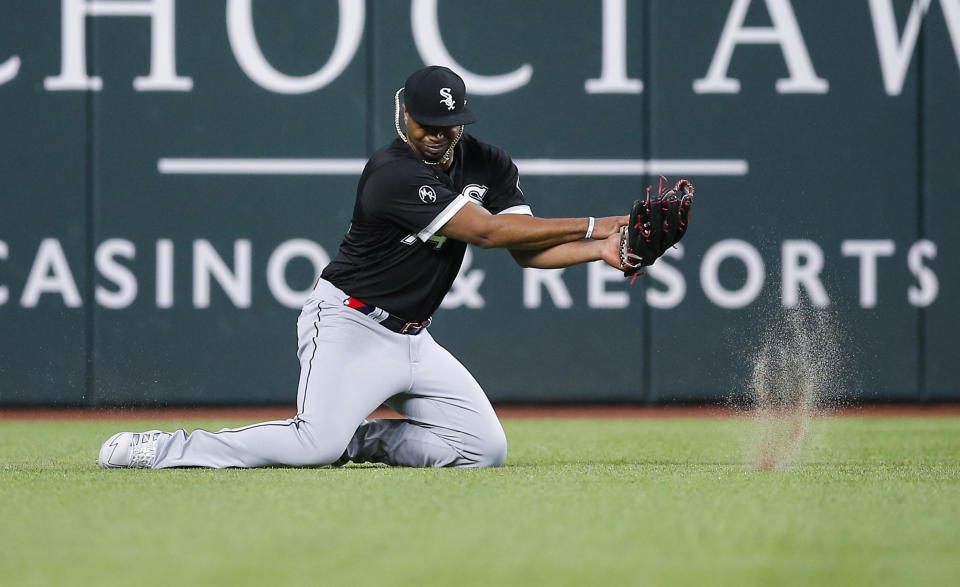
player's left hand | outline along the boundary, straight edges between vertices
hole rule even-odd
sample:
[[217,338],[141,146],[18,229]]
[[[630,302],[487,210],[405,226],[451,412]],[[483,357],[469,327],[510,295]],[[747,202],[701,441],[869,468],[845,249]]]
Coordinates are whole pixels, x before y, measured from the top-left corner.
[[628,225],[623,229],[620,247],[620,267],[627,277],[638,275],[644,267],[651,265],[669,248],[676,244],[686,233],[689,223],[694,191],[692,184],[684,179],[678,181],[671,190],[665,177],[661,177],[656,196],[652,196],[648,187],[645,200],[635,200],[632,207]]

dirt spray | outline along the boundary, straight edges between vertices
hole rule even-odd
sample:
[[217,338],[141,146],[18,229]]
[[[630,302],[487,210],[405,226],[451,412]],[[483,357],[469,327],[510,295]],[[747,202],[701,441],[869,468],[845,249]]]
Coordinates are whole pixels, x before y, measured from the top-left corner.
[[756,436],[750,458],[752,468],[763,471],[778,471],[788,469],[798,461],[809,438],[813,419],[844,398],[845,361],[844,336],[839,322],[829,310],[814,308],[805,303],[793,308],[779,306],[763,318],[758,342],[749,358],[752,368],[747,390],[756,426]]

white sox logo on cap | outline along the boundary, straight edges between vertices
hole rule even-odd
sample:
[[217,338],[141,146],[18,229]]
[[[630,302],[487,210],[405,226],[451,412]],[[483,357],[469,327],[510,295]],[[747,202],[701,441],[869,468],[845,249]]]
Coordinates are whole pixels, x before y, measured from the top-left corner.
[[440,102],[446,105],[448,110],[455,110],[455,102],[452,96],[452,92],[451,88],[445,87],[439,90],[440,95],[444,98]]
[[436,200],[436,194],[432,187],[426,185],[419,187],[419,196],[422,202],[427,203],[434,203]]

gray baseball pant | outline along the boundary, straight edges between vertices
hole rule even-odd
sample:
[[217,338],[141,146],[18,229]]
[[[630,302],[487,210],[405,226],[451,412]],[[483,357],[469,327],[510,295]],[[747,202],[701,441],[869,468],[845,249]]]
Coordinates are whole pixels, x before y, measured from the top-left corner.
[[[153,468],[182,467],[245,468],[275,465],[302,466],[331,464],[346,453],[352,461],[416,467],[475,467],[500,466],[506,458],[507,442],[501,425],[483,390],[465,367],[425,331],[413,336],[390,331],[372,318],[344,305],[348,295],[321,278],[305,304],[298,320],[298,355],[301,366],[296,417],[215,432],[179,430],[159,442]],[[385,402],[406,419],[378,419],[367,422],[363,419]]]

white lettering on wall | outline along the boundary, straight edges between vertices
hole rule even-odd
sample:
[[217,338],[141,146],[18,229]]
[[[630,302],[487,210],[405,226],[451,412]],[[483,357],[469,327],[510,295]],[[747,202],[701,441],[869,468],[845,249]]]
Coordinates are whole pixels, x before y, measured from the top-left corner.
[[365,2],[353,0],[339,0],[339,17],[336,41],[331,56],[321,68],[312,74],[301,76],[292,76],[279,72],[267,61],[260,48],[255,34],[252,11],[252,0],[228,0],[226,17],[229,43],[239,65],[248,77],[261,87],[280,94],[301,94],[315,91],[326,86],[338,78],[354,57],[362,39],[365,22]]
[[801,287],[805,289],[815,307],[826,307],[831,303],[820,278],[824,265],[824,258],[823,251],[817,243],[809,240],[785,240],[782,245],[782,303],[784,307],[793,308],[798,305]]
[[38,304],[40,296],[45,293],[59,293],[67,307],[80,307],[82,303],[80,294],[59,240],[55,238],[45,238],[40,244],[24,288],[20,301],[22,307],[34,307]]
[[275,299],[280,303],[289,308],[298,308],[302,306],[313,289],[313,281],[306,289],[298,290],[291,288],[286,279],[286,270],[289,263],[295,258],[304,258],[311,263],[314,276],[319,276],[324,267],[331,261],[326,251],[319,244],[307,239],[291,239],[280,244],[269,257],[266,271],[268,287]]
[[[884,85],[886,93],[893,96],[900,95],[902,91],[906,74],[913,56],[923,20],[929,9],[932,0],[915,0],[912,4],[904,27],[902,36],[898,35],[892,0],[870,0],[869,5]],[[960,68],[960,0],[941,0],[940,4],[946,22],[958,65]]]
[[104,241],[97,248],[95,254],[95,265],[99,273],[113,284],[117,285],[117,291],[112,291],[98,284],[95,289],[95,300],[101,306],[112,309],[120,309],[130,306],[136,299],[138,288],[137,280],[130,270],[116,261],[117,256],[130,260],[134,259],[136,252],[135,245],[129,240],[116,238]]
[[[157,309],[174,306],[174,241],[161,238],[154,243],[156,267],[139,276],[129,261],[136,259],[137,245],[126,238],[103,240],[93,251],[94,274],[84,279],[94,279],[93,303],[111,309],[130,307],[138,299],[138,279],[155,268]],[[21,307],[35,308],[44,293],[58,293],[67,307],[82,307],[82,297],[59,239],[49,237],[41,242],[32,259],[13,259],[16,248],[0,240],[0,307],[19,297]],[[701,257],[698,253],[700,283],[708,300],[721,308],[739,308],[754,302],[766,283],[765,265],[756,248],[748,242],[733,239],[716,242]],[[193,241],[192,282],[193,308],[205,308],[224,303],[243,308],[251,306],[252,246],[250,240],[234,240],[233,257],[221,256],[206,239]],[[256,257],[265,260],[265,283],[277,304],[298,309],[311,289],[294,289],[287,280],[288,274],[311,280],[330,262],[327,251],[313,240],[291,239]],[[800,239],[782,241],[780,255],[781,302],[784,307],[797,306],[803,290],[817,307],[832,305],[821,278],[826,262],[823,248],[816,242]],[[675,308],[685,301],[688,287],[684,273],[698,271],[696,264],[681,271],[685,247],[678,243],[653,265],[646,268],[647,275],[638,281],[649,307],[660,309]],[[878,257],[891,257],[898,249],[891,239],[842,241],[840,249],[844,257],[858,257],[859,280],[843,280],[833,297],[857,296],[863,309],[877,306]],[[939,280],[932,262],[939,256],[936,244],[928,239],[904,244],[900,262],[905,264],[912,279],[904,285],[907,301],[914,307],[928,307],[939,298]],[[575,307],[563,269],[528,269],[523,270],[522,298],[525,309],[552,307],[563,309]],[[630,306],[630,282],[617,270],[595,261],[585,268],[586,307],[597,309],[624,309]],[[468,251],[454,285],[444,302],[443,308],[482,308],[486,306],[479,290],[487,271],[473,267],[473,253]],[[29,276],[19,283],[13,284],[6,268],[30,266]],[[728,276],[739,271],[739,263],[747,269],[744,284],[732,286]],[[226,292],[226,298],[211,299],[212,279]],[[289,268],[297,257],[308,260],[310,267]],[[544,291],[550,299],[544,302]]]
[[440,308],[451,309],[463,306],[475,309],[484,308],[485,301],[480,293],[479,289],[485,278],[486,272],[482,269],[471,269],[473,261],[473,253],[470,247],[466,248],[464,257],[453,284],[441,303]]
[[847,257],[859,256],[859,284],[860,290],[859,301],[862,308],[872,308],[876,306],[877,300],[877,257],[894,255],[895,249],[895,243],[891,240],[854,240],[844,240],[841,245],[841,253]]
[[627,7],[626,0],[603,0],[602,25],[602,51],[601,74],[599,78],[590,79],[585,82],[585,90],[587,94],[610,93],[623,93],[634,94],[641,93],[643,89],[643,83],[640,79],[627,78]]
[[603,261],[588,262],[587,271],[587,303],[589,308],[612,309],[627,308],[631,299],[626,291],[609,291],[607,287],[609,283],[614,282],[623,285],[624,281],[623,272],[612,267]]
[[919,307],[927,307],[935,301],[938,295],[939,287],[939,282],[935,273],[923,263],[924,259],[935,259],[937,255],[937,249],[936,244],[928,240],[919,240],[909,250],[907,257],[909,269],[919,283],[908,287],[908,301],[913,305]]
[[175,65],[175,35],[174,0],[129,0],[120,2],[83,0],[62,0],[61,17],[61,72],[59,76],[45,78],[44,87],[48,90],[102,90],[103,81],[99,76],[89,77],[87,73],[86,50],[86,17],[101,16],[149,17],[151,21],[151,63],[149,76],[134,77],[133,86],[138,91],[190,91],[194,85],[191,78],[177,76]]
[[[6,304],[9,298],[9,291],[6,285],[0,285],[0,306]],[[7,243],[3,241],[0,241],[0,260],[7,260],[9,251]]]
[[960,70],[960,0],[940,0],[940,4],[950,37],[953,48],[958,68]]
[[208,240],[195,240],[193,246],[193,303],[196,308],[206,308],[210,306],[210,277],[213,276],[223,289],[234,305],[240,308],[248,308],[251,304],[251,244],[249,240],[241,239],[234,242],[234,267],[233,271],[219,255]]
[[[506,93],[517,89],[528,83],[532,77],[533,67],[528,63],[507,74],[488,76],[480,75],[469,71],[457,62],[446,48],[441,36],[437,11],[437,0],[413,0],[411,4],[411,23],[415,45],[422,61],[429,65],[435,64],[445,66],[457,72],[464,80],[469,93],[480,95],[494,95]],[[460,29],[460,34],[473,29],[469,27]],[[473,34],[482,34],[480,31]]]
[[156,302],[158,308],[169,308],[173,306],[174,302],[174,245],[172,240],[168,239],[159,239],[156,244]]
[[902,38],[898,37],[895,18],[891,0],[870,0],[869,5],[885,89],[888,95],[897,95],[901,93],[905,77],[919,34],[923,17],[928,10],[931,0],[919,0],[912,3]]
[[[705,254],[700,269],[700,278],[703,291],[713,303],[723,308],[734,309],[743,307],[754,301],[762,289],[764,282],[764,264],[759,253],[750,243],[737,239],[726,239],[714,244]],[[721,285],[719,279],[719,269],[721,262],[728,258],[738,259],[745,265],[747,277],[743,286],[737,290],[728,290]]]
[[562,278],[564,269],[551,269],[523,268],[523,299],[524,307],[529,309],[538,308],[542,305],[542,294],[541,287],[545,287],[555,307],[563,309],[573,307],[573,302],[568,290]]
[[752,0],[734,0],[706,77],[693,81],[693,88],[696,93],[740,93],[740,81],[727,76],[728,71],[735,48],[740,44],[778,44],[784,56],[790,77],[777,80],[775,86],[777,93],[828,93],[829,83],[816,75],[794,13],[790,0],[764,0],[773,25],[769,27],[745,27],[744,23]]
[[666,286],[666,290],[659,290],[649,286],[646,290],[645,297],[647,304],[651,307],[659,309],[668,309],[678,306],[684,298],[686,293],[686,283],[682,273],[675,267],[666,263],[665,259],[670,258],[682,260],[684,249],[682,243],[678,243],[673,247],[668,249],[656,263],[646,269],[648,275]]
[[19,56],[12,56],[0,65],[0,86],[14,79],[18,74],[21,63]]
[[[133,78],[133,86],[137,91],[191,91],[194,79],[176,74],[176,0],[61,0],[61,73],[43,79],[46,90],[102,90],[103,79],[87,74],[87,23],[93,17],[150,18],[150,74]],[[817,75],[790,0],[762,0],[772,25],[760,27],[744,26],[754,0],[733,0],[705,77],[693,81],[693,89],[697,94],[740,93],[740,80],[728,76],[733,54],[740,45],[778,45],[790,76],[775,81],[777,93],[828,93],[829,82]],[[351,63],[361,45],[366,23],[366,3],[358,0],[338,0],[339,19],[333,51],[322,67],[310,75],[294,76],[280,72],[267,61],[256,38],[251,0],[226,0],[226,25],[228,40],[238,65],[255,84],[274,93],[295,94],[313,92],[334,82]],[[886,94],[900,96],[924,20],[935,0],[913,0],[900,33],[892,0],[867,0]],[[497,75],[482,75],[467,70],[455,60],[445,45],[440,31],[437,0],[411,0],[411,27],[416,48],[424,63],[447,65],[462,74],[472,94],[495,95],[517,90],[531,81],[534,66],[526,63],[509,72]],[[584,87],[586,94],[642,93],[644,83],[628,76],[628,0],[602,0],[601,69],[599,77],[585,80]],[[960,0],[938,0],[958,65],[960,69]],[[18,77],[23,62],[19,55],[13,55],[0,62],[0,87]]]

